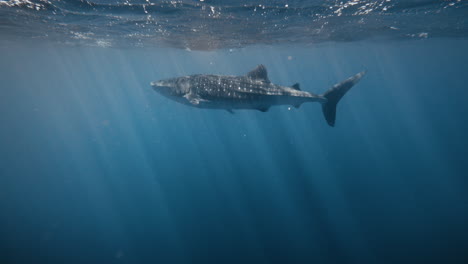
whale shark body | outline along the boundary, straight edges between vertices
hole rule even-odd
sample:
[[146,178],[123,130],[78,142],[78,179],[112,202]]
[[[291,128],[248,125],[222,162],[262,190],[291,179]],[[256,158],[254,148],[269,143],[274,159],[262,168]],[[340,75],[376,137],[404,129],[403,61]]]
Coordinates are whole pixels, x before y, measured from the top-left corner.
[[200,74],[196,75],[186,76],[151,82],[151,85],[155,91],[175,101],[191,106],[199,108],[218,109],[224,109],[232,113],[236,109],[255,109],[266,113],[271,106],[278,105],[290,105],[299,108],[302,103],[309,102],[317,102],[322,104],[322,110],[327,123],[331,126],[335,126],[336,112],[336,108],[337,104],[347,91],[359,81],[364,76],[365,72],[361,72],[335,85],[323,94],[319,95],[300,90],[299,84],[295,84],[290,87],[277,85],[270,82],[268,76],[266,67],[260,64],[253,70],[244,76],[204,75]]

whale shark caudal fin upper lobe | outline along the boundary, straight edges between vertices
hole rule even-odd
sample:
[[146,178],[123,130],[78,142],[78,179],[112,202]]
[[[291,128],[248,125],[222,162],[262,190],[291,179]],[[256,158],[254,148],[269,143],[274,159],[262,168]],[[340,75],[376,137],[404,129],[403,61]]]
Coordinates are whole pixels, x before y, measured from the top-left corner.
[[323,94],[321,95],[328,100],[327,102],[322,104],[322,110],[325,118],[328,124],[333,127],[335,125],[336,113],[336,108],[338,103],[343,96],[364,76],[366,72],[363,71],[335,85]]

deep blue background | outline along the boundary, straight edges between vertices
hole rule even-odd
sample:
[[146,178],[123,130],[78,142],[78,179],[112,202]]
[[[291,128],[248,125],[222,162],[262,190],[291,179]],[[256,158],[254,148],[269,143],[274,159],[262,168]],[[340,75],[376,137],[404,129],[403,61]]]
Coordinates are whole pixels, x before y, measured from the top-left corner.
[[[2,263],[211,263],[272,263],[414,263],[424,261],[462,263],[468,259],[468,143],[468,107],[467,98],[468,40],[421,40],[386,44],[361,42],[312,46],[256,46],[234,51],[193,52],[171,49],[127,49],[32,46],[2,47],[0,51],[0,257]],[[194,109],[168,100],[152,91],[148,82],[164,78],[197,73],[242,75],[260,63],[267,65],[271,81],[284,86],[299,82],[303,90],[321,93],[334,84],[364,69],[369,73],[339,102],[336,128],[327,127],[318,104],[304,104],[301,108],[275,107],[268,112],[238,111],[233,116],[225,111]]]

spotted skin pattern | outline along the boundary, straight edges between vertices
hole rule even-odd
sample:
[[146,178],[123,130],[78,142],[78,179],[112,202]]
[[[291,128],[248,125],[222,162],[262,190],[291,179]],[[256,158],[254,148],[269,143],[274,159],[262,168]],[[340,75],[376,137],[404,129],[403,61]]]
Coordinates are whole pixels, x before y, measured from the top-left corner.
[[303,103],[308,102],[318,102],[322,104],[322,109],[329,125],[334,126],[336,111],[336,106],[338,102],[349,89],[361,79],[365,72],[361,72],[334,86],[322,95],[317,95],[309,92],[301,91],[297,83],[291,87],[282,86],[271,83],[268,78],[265,66],[260,65],[244,76],[206,75],[200,74],[180,77],[152,82],[151,84],[154,90],[167,97],[178,102],[198,108],[225,109],[232,113],[232,109],[256,109],[265,113],[272,105],[291,105],[297,108]]

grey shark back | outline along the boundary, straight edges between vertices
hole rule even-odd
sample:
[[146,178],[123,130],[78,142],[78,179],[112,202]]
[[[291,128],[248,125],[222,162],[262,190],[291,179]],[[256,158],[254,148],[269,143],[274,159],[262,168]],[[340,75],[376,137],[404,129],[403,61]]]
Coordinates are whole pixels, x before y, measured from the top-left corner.
[[174,78],[170,79],[153,82],[151,84],[154,90],[171,99],[184,104],[199,108],[218,109],[225,109],[232,113],[234,109],[254,109],[265,112],[273,105],[291,105],[297,108],[303,103],[308,102],[318,102],[322,104],[323,112],[327,121],[330,126],[334,126],[336,111],[336,106],[338,102],[343,96],[365,73],[360,73],[341,83],[336,85],[322,95],[318,95],[300,90],[299,83],[290,87],[277,85],[270,82],[265,66],[259,65],[245,76],[205,75],[201,74]]

